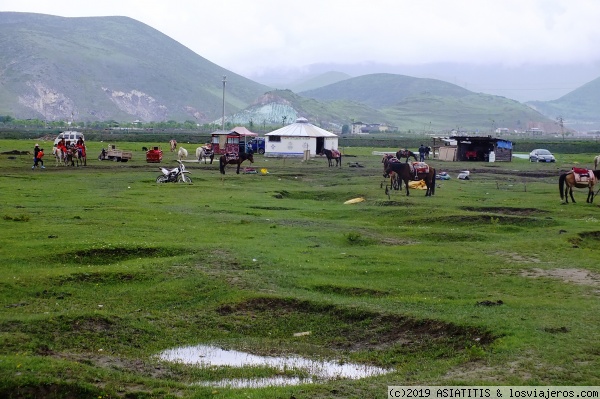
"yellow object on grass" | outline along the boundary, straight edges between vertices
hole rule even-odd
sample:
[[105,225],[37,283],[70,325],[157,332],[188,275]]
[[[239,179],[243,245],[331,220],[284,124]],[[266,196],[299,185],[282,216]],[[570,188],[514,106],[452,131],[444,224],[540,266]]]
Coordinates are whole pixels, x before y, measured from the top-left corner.
[[358,197],[344,202],[344,204],[352,204],[361,202],[365,201],[365,199],[361,197]]
[[265,175],[269,173],[267,169],[266,168],[262,168],[260,171],[262,175]]
[[409,184],[409,188],[412,189],[423,189],[423,190],[427,189],[426,184],[424,180],[419,180],[421,181],[410,181]]

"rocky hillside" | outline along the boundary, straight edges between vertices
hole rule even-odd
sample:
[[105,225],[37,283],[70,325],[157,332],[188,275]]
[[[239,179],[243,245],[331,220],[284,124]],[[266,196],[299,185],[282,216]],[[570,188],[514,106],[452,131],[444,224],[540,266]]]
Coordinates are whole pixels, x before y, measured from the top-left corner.
[[219,67],[162,33],[138,21],[124,17],[67,18],[39,14],[0,12],[0,115],[9,115],[19,119],[34,118],[49,120],[64,120],[72,118],[82,121],[106,120],[135,121],[193,120],[202,123],[211,121],[222,114],[222,76],[227,76],[226,109],[234,111],[243,109],[269,88]]

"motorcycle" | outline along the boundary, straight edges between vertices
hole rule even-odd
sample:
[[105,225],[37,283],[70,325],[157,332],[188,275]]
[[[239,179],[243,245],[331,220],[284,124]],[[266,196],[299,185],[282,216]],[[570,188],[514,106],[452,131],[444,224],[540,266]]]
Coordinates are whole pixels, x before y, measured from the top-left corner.
[[186,174],[191,173],[186,170],[184,164],[178,160],[179,166],[176,167],[170,170],[163,167],[159,167],[162,173],[156,179],[156,183],[181,182],[192,183],[192,179]]

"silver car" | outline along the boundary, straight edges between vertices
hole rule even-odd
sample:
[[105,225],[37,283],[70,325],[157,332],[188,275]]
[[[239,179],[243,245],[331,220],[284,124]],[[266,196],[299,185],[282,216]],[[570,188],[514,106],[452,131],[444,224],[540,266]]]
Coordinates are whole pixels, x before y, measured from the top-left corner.
[[555,162],[556,160],[553,154],[549,151],[545,149],[535,149],[529,154],[529,158],[530,162]]

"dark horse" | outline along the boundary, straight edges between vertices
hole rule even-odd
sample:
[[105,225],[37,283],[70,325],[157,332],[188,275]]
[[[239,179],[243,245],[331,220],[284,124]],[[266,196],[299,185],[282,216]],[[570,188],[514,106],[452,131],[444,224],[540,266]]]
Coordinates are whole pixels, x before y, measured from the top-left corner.
[[237,158],[229,157],[228,158],[227,154],[220,157],[219,160],[220,173],[225,175],[225,166],[228,164],[237,164],[237,169],[236,173],[239,174],[240,168],[241,163],[248,159],[252,163],[254,162],[252,153],[238,153]]
[[333,166],[333,161],[335,158],[335,165],[337,168],[337,166],[341,167],[342,165],[342,156],[340,152],[336,150],[331,150],[323,148],[321,154],[326,156],[328,160],[328,166],[331,167]]
[[413,157],[415,161],[418,161],[416,154],[411,151],[407,149],[403,149],[405,150],[400,150],[397,152],[396,153],[396,158],[401,161],[402,158],[406,158],[406,163],[408,163],[408,159],[411,157]]
[[406,195],[409,196],[409,180],[424,180],[426,185],[426,196],[431,196],[435,194],[435,190],[436,172],[435,168],[428,167],[426,173],[425,171],[421,172],[420,171],[414,172],[410,165],[408,163],[394,162],[384,162],[384,177],[389,177],[392,172],[395,172],[404,183],[406,187]]
[[594,198],[594,186],[597,184],[600,177],[600,170],[595,170],[577,169],[575,168],[569,172],[561,174],[559,178],[559,188],[561,199],[565,198],[565,203],[568,203],[568,195],[570,195],[572,202],[575,203],[575,200],[573,196],[573,187],[580,188],[588,188],[588,194],[586,202],[588,203],[592,203]]

